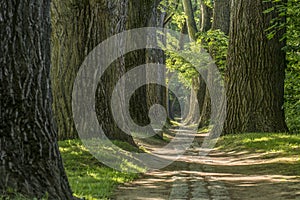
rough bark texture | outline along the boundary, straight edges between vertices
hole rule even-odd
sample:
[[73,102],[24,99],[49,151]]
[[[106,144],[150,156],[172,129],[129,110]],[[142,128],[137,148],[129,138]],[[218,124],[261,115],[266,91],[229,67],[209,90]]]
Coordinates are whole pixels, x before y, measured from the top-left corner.
[[51,74],[53,85],[53,110],[56,117],[58,128],[58,136],[60,140],[76,138],[78,137],[76,129],[74,124],[71,105],[72,101],[72,91],[75,78],[81,64],[91,49],[96,45],[96,41],[93,41],[94,44],[89,44],[91,40],[86,36],[91,34],[87,28],[91,21],[90,9],[88,4],[80,3],[75,3],[71,0],[59,1],[61,0],[53,0],[51,8],[52,12],[52,25],[53,29],[52,34],[52,52],[51,56],[52,62]]
[[[52,11],[54,30],[52,36],[53,44],[52,59],[54,66],[52,70],[52,78],[54,82],[54,89],[55,93],[54,100],[54,109],[58,120],[59,136],[60,139],[68,139],[77,137],[77,133],[74,125],[71,106],[72,102],[72,93],[74,81],[80,66],[85,58],[98,44],[115,34],[125,30],[128,1],[124,0],[106,1],[107,0],[95,1],[78,1],[72,0],[62,1],[54,0],[52,7]],[[133,143],[132,137],[124,133],[119,129],[112,118],[110,106],[110,99],[112,90],[117,81],[125,73],[124,58],[121,58],[112,64],[102,77],[97,96],[96,110],[99,118],[99,122],[102,126],[104,131],[110,139],[117,139]]]
[[[146,49],[146,63],[164,65],[164,67],[160,67],[155,70],[148,67],[146,71],[146,77],[149,81],[154,79],[158,82],[165,83],[166,78],[165,57],[164,51],[159,49]],[[158,84],[148,84],[147,87],[147,102],[148,108],[151,108],[154,104],[158,104],[163,106],[167,112],[168,108],[167,107],[167,94],[166,87],[162,86]],[[156,27],[163,28],[166,15],[166,13],[162,12],[157,8],[161,0],[155,0],[152,8],[151,17],[148,23],[148,27]],[[153,34],[155,35],[150,35],[150,39],[149,39],[152,44],[158,44],[159,41],[165,43],[166,39],[164,35],[157,39],[157,34]],[[158,132],[158,137],[163,138],[162,132]]]
[[284,30],[277,33],[277,35],[271,40],[267,39],[265,30],[270,26],[270,20],[279,16],[274,12],[267,14],[263,14],[263,11],[275,5],[271,3],[265,3],[261,0],[244,1],[242,0],[233,0],[231,7],[231,13],[230,40],[228,56],[228,63],[226,75],[227,91],[227,97],[228,101],[227,108],[227,119],[225,123],[225,133],[251,132],[283,132],[288,130],[284,120],[283,100],[284,82],[284,72],[286,64],[285,59],[285,54],[282,48],[286,43],[280,40],[284,34]]
[[48,196],[51,199],[73,199],[72,193],[64,170],[62,160],[58,149],[57,140],[57,134],[53,119],[51,106],[52,100],[50,82],[50,34],[51,30],[50,19],[50,1],[43,1],[24,0],[20,1],[1,1],[0,4],[0,62],[1,98],[0,151],[0,194],[4,194],[8,191],[12,190],[30,197],[36,197],[40,199],[44,196]]
[[[230,18],[230,0],[216,0],[214,1],[214,5],[213,20],[212,27],[214,30],[219,29],[225,33],[227,35],[229,34]],[[253,7],[252,9],[254,9]]]
[[[230,0],[215,0],[214,3],[214,10],[212,27],[214,30],[219,29],[225,33],[227,35],[229,34],[230,16]],[[248,9],[252,9],[254,8],[250,8]]]
[[[129,7],[127,25],[127,29],[130,30],[130,29],[146,27],[151,17],[152,11],[155,1],[151,0],[143,1],[145,0],[139,0],[135,1],[129,1]],[[136,124],[143,126],[150,124],[150,119],[148,118],[147,95],[147,86],[141,86],[134,94],[130,100],[130,114]],[[140,50],[137,50],[133,52],[128,53],[125,60],[126,68],[126,72],[140,65],[146,64],[146,52],[145,48]],[[146,70],[144,70],[143,73],[138,75],[146,79]],[[132,82],[136,80],[134,80],[127,80]]]
[[[114,61],[110,66],[105,72],[102,77],[99,85],[96,97],[96,110],[99,122],[108,138],[112,140],[118,140],[125,141],[131,144],[135,144],[131,136],[121,130],[114,121],[111,109],[111,100],[112,92],[118,80],[124,75],[126,71],[125,62],[125,56],[123,56]],[[102,0],[100,4],[96,2],[95,4],[91,4],[90,8],[94,9],[98,6],[99,9],[92,13],[91,23],[91,27],[95,29],[90,37],[96,39],[100,42],[106,39],[115,34],[122,32],[126,30],[126,25],[128,6],[128,0],[117,0],[113,1],[109,0]]]

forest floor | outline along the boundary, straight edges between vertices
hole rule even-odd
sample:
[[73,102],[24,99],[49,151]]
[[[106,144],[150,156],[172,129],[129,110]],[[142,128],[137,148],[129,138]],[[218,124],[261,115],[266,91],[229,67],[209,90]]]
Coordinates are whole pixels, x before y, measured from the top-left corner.
[[[178,199],[205,200],[253,199],[260,200],[300,199],[300,170],[299,147],[300,142],[299,137],[295,140],[297,145],[292,147],[292,151],[296,150],[298,153],[285,154],[279,151],[249,151],[249,148],[231,148],[230,144],[220,142],[214,150],[210,152],[208,156],[203,157],[199,157],[198,151],[206,133],[201,134],[197,134],[193,144],[182,157],[168,166],[162,169],[148,172],[144,174],[139,178],[132,182],[123,184],[118,187],[111,199],[122,200],[163,200],[167,199],[174,200]],[[153,151],[163,146],[167,143],[155,141],[141,144],[148,150]],[[269,142],[259,137],[260,145],[266,146]],[[283,142],[277,138],[276,142]]]

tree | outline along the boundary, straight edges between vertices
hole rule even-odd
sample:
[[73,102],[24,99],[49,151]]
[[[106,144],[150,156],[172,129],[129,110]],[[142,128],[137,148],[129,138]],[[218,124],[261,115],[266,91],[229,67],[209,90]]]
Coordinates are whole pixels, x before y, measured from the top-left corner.
[[229,34],[230,18],[230,0],[215,0],[214,3],[213,21],[212,25],[212,29],[216,30],[219,29],[227,35]]
[[[122,56],[113,62],[105,72],[101,78],[97,91],[96,98],[96,109],[97,115],[99,122],[102,127],[104,132],[109,139],[114,140],[120,140],[135,145],[132,136],[126,133],[124,133],[114,120],[111,107],[111,102],[112,92],[119,79],[126,73],[125,56]],[[126,25],[128,14],[128,0],[118,0],[114,1],[104,0],[100,6],[96,1],[94,4],[90,2],[90,8],[94,10],[96,6],[98,9],[91,13],[91,22],[97,22],[92,27],[96,28],[92,33],[91,37],[99,42],[103,41],[113,35],[122,32],[126,30]],[[102,9],[109,10],[109,12],[102,12]],[[122,97],[119,98],[124,98],[124,93],[123,92]],[[121,107],[124,105],[117,105]],[[92,20],[94,18],[96,20]]]
[[261,0],[246,1],[240,0],[233,0],[231,8],[230,40],[228,53],[226,75],[225,79],[227,87],[227,117],[224,130],[225,134],[244,132],[283,132],[287,131],[287,127],[285,123],[284,112],[283,108],[284,80],[286,63],[285,58],[285,53],[282,49],[285,45],[285,41],[281,39],[285,32],[285,29],[278,31],[272,39],[268,39],[266,35],[266,30],[270,25],[270,21],[275,18],[285,21],[285,17],[281,17],[275,11],[264,14],[264,11],[273,7],[276,4],[271,2],[266,3]]
[[[54,100],[54,108],[58,123],[59,133],[60,139],[68,139],[77,137],[77,133],[73,119],[72,106],[72,94],[74,81],[81,65],[87,55],[99,44],[111,36],[126,30],[128,0],[119,0],[112,2],[104,0],[100,2],[94,1],[77,1],[71,0],[63,1],[53,0],[52,9],[54,30],[52,35],[53,49],[52,60],[54,64],[52,75],[55,93]],[[104,74],[100,82],[96,97],[96,111],[104,132],[110,139],[121,140],[134,144],[132,137],[123,132],[114,121],[111,111],[111,94],[116,83],[125,72],[125,61],[123,56],[112,64]],[[105,10],[110,12],[102,12]]]
[[78,136],[73,119],[71,103],[72,103],[72,93],[74,81],[81,64],[86,56],[95,46],[97,41],[92,40],[85,35],[91,35],[91,29],[88,29],[88,25],[92,22],[91,17],[89,14],[91,8],[90,8],[88,3],[78,2],[75,3],[73,0],[64,0],[66,1],[53,0],[51,5],[52,17],[52,50],[51,59],[52,61],[51,76],[53,84],[53,110],[57,121],[58,129],[58,136],[60,140],[77,138]]
[[190,39],[192,41],[196,41],[196,33],[198,32],[194,16],[194,13],[191,0],[183,0],[183,5],[184,11],[186,15],[186,22]]
[[[223,50],[221,50],[223,46],[223,45],[218,44],[218,41],[222,39],[220,34],[215,34],[218,33],[213,31],[218,31],[218,30],[222,32],[227,36],[229,32],[230,18],[230,1],[228,0],[216,0],[215,2],[214,0],[213,18],[213,22],[211,25],[211,30],[208,34],[207,32],[207,40],[202,42],[207,44],[207,48],[211,56],[216,62],[217,65],[220,70],[222,67],[218,61],[220,58],[219,52]],[[199,128],[203,127],[208,125],[211,113],[211,101],[209,91],[206,87],[205,98],[200,118]],[[210,75],[211,77],[211,73],[208,69],[207,77],[207,81],[212,81]],[[211,34],[214,37],[210,37]],[[223,59],[226,59],[225,55]]]
[[[146,27],[151,18],[152,10],[156,8],[155,4],[155,0],[139,0],[137,1],[129,1],[128,12],[128,18],[126,28],[128,30],[138,28]],[[136,124],[143,126],[147,125],[151,122],[148,116],[147,95],[147,87],[144,85],[136,90],[130,100],[130,114]],[[129,71],[138,66],[146,63],[146,49],[141,49],[128,53],[125,58],[126,71]],[[139,74],[139,76],[143,76],[143,79],[146,79],[146,70],[143,70],[143,74]],[[137,80],[132,80],[132,79],[127,81],[133,82]],[[134,39],[131,40],[134,41]]]
[[57,133],[53,119],[51,106],[52,102],[50,74],[50,34],[51,30],[50,19],[50,1],[42,1],[24,0],[22,1],[1,1],[0,6],[0,33],[1,39],[0,43],[1,49],[0,48],[1,110],[0,141],[0,194],[5,194],[12,190],[30,197],[36,197],[40,199],[44,196],[48,196],[51,199],[74,199],[64,170],[62,161],[57,144]]
[[209,30],[210,29],[212,25],[211,20],[213,13],[212,8],[207,5],[204,0],[200,0],[201,7],[201,11],[200,24],[201,24],[200,29],[201,32],[205,32]]

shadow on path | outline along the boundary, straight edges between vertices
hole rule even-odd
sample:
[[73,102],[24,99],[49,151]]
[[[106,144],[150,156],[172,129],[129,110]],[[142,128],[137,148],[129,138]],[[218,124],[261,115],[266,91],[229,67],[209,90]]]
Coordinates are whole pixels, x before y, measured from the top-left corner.
[[[122,185],[116,190],[112,198],[118,200],[163,200],[167,199],[198,200],[216,200],[245,199],[261,200],[300,199],[300,178],[288,173],[281,173],[280,168],[291,167],[290,163],[279,163],[268,160],[262,159],[260,154],[252,154],[245,152],[222,152],[214,150],[205,157],[198,157],[199,148],[203,139],[204,135],[197,134],[196,138],[191,146],[182,157],[168,166],[162,169],[148,172],[144,174],[138,179],[133,182]],[[154,144],[144,143],[145,148],[151,151],[157,149],[166,143],[159,143]]]

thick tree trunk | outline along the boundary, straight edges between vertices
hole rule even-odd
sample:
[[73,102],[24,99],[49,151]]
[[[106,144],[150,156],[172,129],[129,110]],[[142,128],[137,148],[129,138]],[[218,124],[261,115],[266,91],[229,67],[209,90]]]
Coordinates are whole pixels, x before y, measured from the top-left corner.
[[216,30],[219,29],[227,35],[229,34],[230,18],[230,0],[215,0],[214,2],[213,21],[212,25],[212,29]]
[[[147,80],[156,80],[157,83],[161,83],[165,85],[166,76],[166,72],[165,61],[166,59],[164,51],[159,49],[146,49],[146,64],[160,64],[161,67],[154,69],[147,65],[146,76]],[[147,105],[149,110],[154,104],[158,104],[164,107],[166,111],[168,110],[167,105],[167,88],[159,84],[147,84]],[[163,28],[166,15],[166,13],[159,11],[158,6],[161,0],[156,0],[152,8],[151,16],[148,22],[148,27],[156,27]],[[152,34],[154,35],[149,35],[149,42],[153,44],[157,44],[160,42],[165,43],[166,39],[164,35],[157,39],[157,34]],[[163,138],[163,131],[159,131],[157,135],[161,138]],[[159,116],[160,112],[155,115]],[[166,120],[169,122],[169,119]]]
[[[114,120],[111,108],[111,99],[114,88],[120,78],[126,73],[125,60],[125,55],[113,62],[110,66],[105,72],[101,78],[96,97],[96,110],[99,122],[102,127],[104,132],[109,139],[114,140],[119,140],[127,142],[134,145],[135,144],[130,134],[124,133]],[[90,9],[95,9],[95,6],[99,8],[96,13],[92,13],[93,20],[90,22],[97,23],[90,27],[95,28],[95,29],[92,33],[91,38],[98,39],[100,42],[106,39],[115,34],[122,32],[126,30],[126,23],[128,7],[128,0],[120,0],[112,1],[106,0],[100,5],[97,3],[91,5]],[[109,10],[109,12],[103,12],[103,10]],[[121,98],[125,98],[123,93]],[[123,106],[122,104],[117,106]]]
[[[155,0],[140,0],[136,1],[129,1],[129,8],[127,25],[127,29],[130,30],[130,29],[146,27],[147,26],[152,14],[152,10],[157,7],[155,5]],[[150,120],[148,116],[147,95],[147,86],[145,85],[136,90],[136,91],[133,95],[130,100],[130,114],[136,124],[140,126],[145,126],[149,124]],[[129,71],[137,66],[146,64],[146,52],[145,48],[140,50],[137,50],[133,52],[129,52],[126,56],[125,65],[126,63],[126,71]],[[143,70],[143,74],[137,74],[143,77],[143,79],[146,79],[146,70]],[[133,80],[127,80],[131,83],[139,79]],[[139,84],[137,81],[135,85]]]
[[275,5],[271,3],[265,3],[261,0],[246,1],[240,0],[233,0],[231,7],[231,13],[230,40],[228,56],[228,62],[226,76],[228,105],[227,103],[227,117],[224,131],[226,134],[244,132],[283,132],[287,131],[287,127],[285,123],[283,104],[284,80],[284,73],[286,64],[285,59],[285,53],[282,49],[286,43],[280,40],[284,34],[284,30],[277,33],[273,39],[269,40],[266,36],[266,30],[270,25],[270,21],[276,17],[279,18],[278,13],[272,12],[268,14],[263,14],[263,11]]
[[50,81],[50,39],[51,35],[50,14],[50,1],[42,1],[25,0],[21,1],[0,1],[0,34],[1,38],[0,43],[1,48],[0,51],[1,107],[0,144],[0,194],[4,194],[8,191],[12,189],[16,192],[31,197],[36,197],[40,199],[47,196],[51,199],[73,199],[72,193],[64,170],[62,160],[58,149],[57,140],[57,134],[53,119],[51,106],[52,100]]
[[[77,138],[78,136],[73,119],[72,109],[71,105],[72,99],[72,93],[74,81],[81,64],[91,49],[88,44],[89,38],[85,35],[90,35],[89,30],[87,30],[88,25],[92,22],[90,12],[90,8],[88,4],[80,3],[74,4],[72,5],[73,0],[66,0],[62,1],[58,0],[53,0],[51,8],[52,12],[52,52],[51,56],[52,62],[51,74],[53,85],[53,109],[56,119],[58,127],[58,136],[60,140]],[[92,47],[98,44],[95,40]]]

